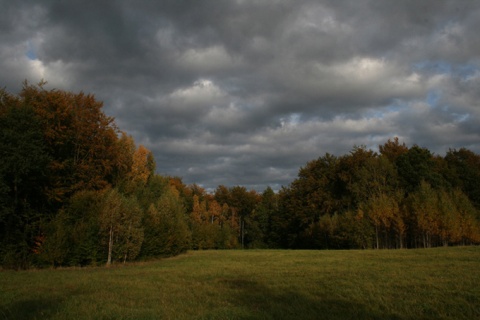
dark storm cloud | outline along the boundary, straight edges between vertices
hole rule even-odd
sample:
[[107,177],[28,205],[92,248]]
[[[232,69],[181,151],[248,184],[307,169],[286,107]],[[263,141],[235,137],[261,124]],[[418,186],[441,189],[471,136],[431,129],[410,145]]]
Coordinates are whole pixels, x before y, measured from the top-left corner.
[[49,87],[93,93],[105,103],[105,112],[114,117],[121,129],[133,135],[138,144],[143,144],[155,152],[159,173],[182,176],[187,183],[197,183],[211,189],[223,183],[228,186],[240,184],[261,190],[268,185],[278,188],[292,181],[301,165],[326,153],[342,154],[361,143],[374,148],[396,135],[408,144],[416,143],[441,154],[449,148],[467,147],[480,153],[480,112],[478,87],[480,83],[480,41],[478,37],[480,5],[473,1],[246,1],[41,1],[0,1],[2,8],[0,15],[0,85],[16,93],[25,79],[35,82],[43,78],[49,81]]

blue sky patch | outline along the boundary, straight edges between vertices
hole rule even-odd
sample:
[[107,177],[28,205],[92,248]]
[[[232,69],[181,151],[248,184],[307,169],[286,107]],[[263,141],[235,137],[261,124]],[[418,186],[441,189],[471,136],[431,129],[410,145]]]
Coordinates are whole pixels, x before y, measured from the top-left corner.
[[472,76],[477,72],[480,71],[480,65],[473,63],[463,63],[459,64],[451,63],[447,61],[423,61],[414,64],[412,68],[416,71],[429,73],[436,74],[450,74],[453,76],[465,79]]
[[36,60],[37,58],[36,50],[32,42],[33,41],[27,41],[27,49],[25,53],[28,59],[32,60]]

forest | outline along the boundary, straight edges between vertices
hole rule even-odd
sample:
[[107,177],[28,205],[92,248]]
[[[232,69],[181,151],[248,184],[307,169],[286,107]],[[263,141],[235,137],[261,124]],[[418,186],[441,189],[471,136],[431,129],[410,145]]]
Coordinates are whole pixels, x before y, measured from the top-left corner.
[[442,157],[419,145],[407,146],[394,137],[378,147],[378,153],[363,146],[354,146],[348,154],[337,156],[328,153],[307,163],[299,170],[297,178],[277,192],[268,187],[262,193],[239,186],[218,186],[212,194],[197,185],[185,185],[180,177],[163,176],[156,173],[156,163],[152,152],[117,127],[113,118],[104,114],[102,103],[89,94],[45,89],[43,81],[35,86],[26,82],[18,95],[0,89],[0,264],[2,268],[23,269],[38,267],[104,265],[172,256],[189,250],[255,248],[320,249],[391,249],[480,244],[480,156],[467,148],[451,149]]

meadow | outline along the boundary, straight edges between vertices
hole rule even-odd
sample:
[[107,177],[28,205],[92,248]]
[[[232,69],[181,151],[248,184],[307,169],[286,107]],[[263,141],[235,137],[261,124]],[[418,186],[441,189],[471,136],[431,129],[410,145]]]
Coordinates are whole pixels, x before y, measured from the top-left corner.
[[451,247],[445,248],[405,250],[353,250],[349,251],[259,250],[192,251],[176,257],[154,261],[105,267],[72,268],[19,271],[0,270],[0,319],[378,319],[480,319],[480,247]]

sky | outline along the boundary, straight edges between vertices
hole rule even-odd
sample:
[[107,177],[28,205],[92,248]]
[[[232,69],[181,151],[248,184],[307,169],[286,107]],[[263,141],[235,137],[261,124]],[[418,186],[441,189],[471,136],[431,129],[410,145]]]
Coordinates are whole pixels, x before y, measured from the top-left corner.
[[480,154],[480,1],[408,0],[354,0],[348,1],[254,0],[167,0],[161,1],[139,0],[68,0],[20,1],[0,0],[0,86],[12,93],[19,93],[24,79],[34,84],[43,79],[48,82],[46,88],[90,93],[104,103],[104,113],[113,117],[120,128],[154,153],[159,174],[182,177],[186,184],[195,183],[210,191],[221,185],[230,187],[239,185],[262,192],[268,185],[276,190],[291,183],[306,163],[328,153],[340,156],[361,145],[378,151],[378,146],[395,137],[409,146],[416,144],[442,156],[451,148],[465,147]]

